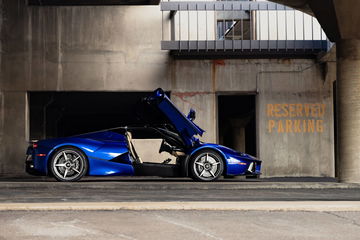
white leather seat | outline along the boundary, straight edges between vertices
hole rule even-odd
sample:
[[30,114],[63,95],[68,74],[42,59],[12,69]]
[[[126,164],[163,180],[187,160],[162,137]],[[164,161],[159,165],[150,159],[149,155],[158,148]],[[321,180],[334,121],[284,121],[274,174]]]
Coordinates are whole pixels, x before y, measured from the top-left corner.
[[142,163],[142,161],[141,159],[138,155],[133,144],[132,140],[132,136],[131,132],[126,131],[125,134],[128,144],[130,154],[131,154],[134,159],[134,161],[138,163]]

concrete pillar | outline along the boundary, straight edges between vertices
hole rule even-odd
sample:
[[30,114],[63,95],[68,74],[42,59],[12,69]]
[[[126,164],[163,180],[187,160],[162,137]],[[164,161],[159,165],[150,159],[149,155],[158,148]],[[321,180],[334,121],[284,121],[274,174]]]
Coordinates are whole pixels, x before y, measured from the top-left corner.
[[234,118],[230,119],[230,123],[232,131],[233,146],[231,147],[234,149],[241,152],[245,152],[246,146],[246,127],[249,122],[251,119],[251,117],[246,117],[244,118]]
[[346,39],[337,41],[337,88],[338,126],[338,136],[339,180],[343,182],[349,182],[360,183],[360,40],[351,39],[351,40]]

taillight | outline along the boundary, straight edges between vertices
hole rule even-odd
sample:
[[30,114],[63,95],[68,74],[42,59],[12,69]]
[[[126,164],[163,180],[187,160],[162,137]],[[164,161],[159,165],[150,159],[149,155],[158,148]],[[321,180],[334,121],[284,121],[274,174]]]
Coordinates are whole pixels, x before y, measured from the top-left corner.
[[33,148],[37,148],[38,146],[38,144],[37,143],[33,143],[32,146]]

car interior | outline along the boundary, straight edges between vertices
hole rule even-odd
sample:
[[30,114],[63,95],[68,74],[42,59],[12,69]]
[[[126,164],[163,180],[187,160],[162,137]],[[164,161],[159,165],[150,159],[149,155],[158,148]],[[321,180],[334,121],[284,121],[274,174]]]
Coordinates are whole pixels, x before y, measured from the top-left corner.
[[[127,142],[130,156],[132,160],[136,175],[149,176],[160,176],[167,177],[180,176],[180,166],[182,161],[185,157],[184,147],[181,138],[177,134],[171,131],[164,126],[160,127],[147,127],[132,127],[126,128],[124,134],[126,137]],[[143,161],[136,150],[134,142],[134,138],[161,138],[162,140],[158,153],[166,152],[170,154],[176,158],[175,163],[171,163],[172,159],[168,158],[160,162],[151,162]]]

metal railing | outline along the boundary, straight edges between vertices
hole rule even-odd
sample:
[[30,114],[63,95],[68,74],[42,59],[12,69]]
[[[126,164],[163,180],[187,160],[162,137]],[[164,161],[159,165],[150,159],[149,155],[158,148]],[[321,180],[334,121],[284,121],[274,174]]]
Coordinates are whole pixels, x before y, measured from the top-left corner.
[[170,50],[185,54],[191,52],[209,52],[213,54],[224,52],[234,52],[234,54],[243,54],[243,52],[255,54],[279,53],[294,54],[312,54],[328,50],[330,44],[325,34],[317,20],[313,17],[304,13],[282,5],[264,1],[199,1],[195,2],[175,1],[161,2],[161,9],[163,17],[162,26],[162,37],[161,48],[164,50]]

